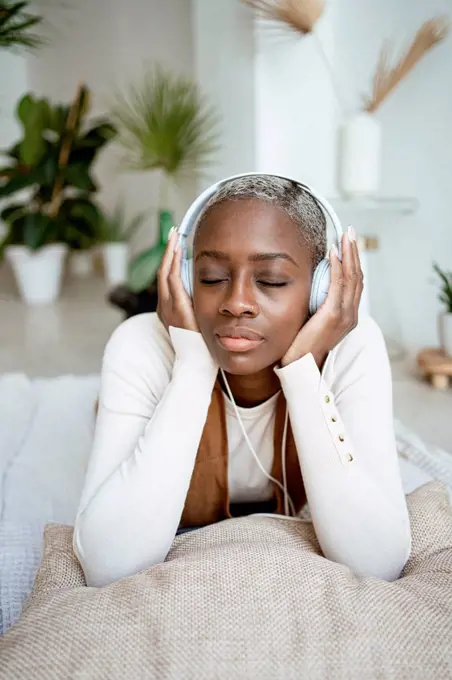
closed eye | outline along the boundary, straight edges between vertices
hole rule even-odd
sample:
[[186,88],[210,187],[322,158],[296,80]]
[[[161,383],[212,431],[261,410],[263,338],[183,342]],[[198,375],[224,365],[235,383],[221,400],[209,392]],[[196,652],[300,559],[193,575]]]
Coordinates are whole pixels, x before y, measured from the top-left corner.
[[[281,282],[274,282],[262,280],[257,281],[258,284],[266,287],[279,288],[289,285],[290,282],[285,281]],[[226,279],[209,279],[203,278],[199,281],[205,285],[215,285],[226,281]]]
[[227,279],[206,279],[204,278],[200,280],[201,283],[205,285],[214,285],[225,281]]
[[283,287],[289,285],[289,282],[272,282],[259,280],[257,283],[264,286],[269,287],[275,287],[275,288],[279,287]]

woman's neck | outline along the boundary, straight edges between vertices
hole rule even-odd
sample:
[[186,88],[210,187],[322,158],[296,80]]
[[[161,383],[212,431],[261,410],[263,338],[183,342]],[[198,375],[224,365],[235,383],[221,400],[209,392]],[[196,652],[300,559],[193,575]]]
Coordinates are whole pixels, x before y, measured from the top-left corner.
[[[266,401],[274,395],[280,390],[280,382],[277,376],[271,367],[258,373],[250,375],[238,375],[226,374],[227,381],[237,406],[248,408],[256,406]],[[227,395],[227,391],[223,382],[222,374],[220,372],[220,381],[223,390]]]

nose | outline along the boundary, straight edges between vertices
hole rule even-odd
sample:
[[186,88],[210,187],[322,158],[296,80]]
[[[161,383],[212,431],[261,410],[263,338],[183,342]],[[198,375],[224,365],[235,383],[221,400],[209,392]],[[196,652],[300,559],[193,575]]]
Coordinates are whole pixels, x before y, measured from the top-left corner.
[[244,281],[235,281],[230,284],[225,297],[220,306],[220,313],[227,316],[255,318],[259,313],[259,306],[255,298],[254,293],[250,284]]

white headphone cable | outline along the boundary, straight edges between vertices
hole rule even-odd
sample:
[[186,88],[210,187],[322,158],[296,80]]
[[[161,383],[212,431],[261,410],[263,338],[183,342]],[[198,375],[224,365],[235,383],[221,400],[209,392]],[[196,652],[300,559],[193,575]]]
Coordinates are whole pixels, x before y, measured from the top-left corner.
[[[294,516],[297,514],[293,503],[287,491],[286,482],[285,449],[285,445],[287,438],[288,414],[287,409],[283,435],[283,444],[281,454],[282,458],[283,476],[284,486],[276,479],[267,473],[257,455],[252,445],[242,421],[236,404],[224,372],[223,369],[220,369],[227,392],[232,405],[246,443],[250,451],[254,457],[258,465],[262,472],[268,480],[276,484],[284,494],[285,504],[285,514],[289,517],[291,511]],[[290,504],[290,513],[289,511],[289,503]]]
[[[288,413],[287,405],[286,405],[284,425],[282,441],[281,453],[282,463],[282,472],[284,491],[284,514],[288,517],[291,513],[289,512],[288,501],[289,495],[287,489],[286,460],[286,452],[287,438],[289,414]],[[294,511],[292,514],[296,514]]]

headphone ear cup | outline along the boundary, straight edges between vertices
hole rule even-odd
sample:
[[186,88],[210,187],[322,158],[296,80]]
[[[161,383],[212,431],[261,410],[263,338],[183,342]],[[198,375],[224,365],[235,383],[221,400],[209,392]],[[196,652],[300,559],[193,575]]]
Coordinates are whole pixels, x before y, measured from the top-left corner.
[[329,261],[325,257],[319,264],[315,270],[312,283],[309,310],[311,316],[315,314],[315,313],[323,303],[327,296],[331,278],[331,271]]
[[181,276],[182,282],[187,293],[193,299],[193,258],[188,259],[184,256],[182,260],[181,267]]

